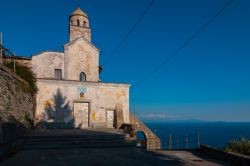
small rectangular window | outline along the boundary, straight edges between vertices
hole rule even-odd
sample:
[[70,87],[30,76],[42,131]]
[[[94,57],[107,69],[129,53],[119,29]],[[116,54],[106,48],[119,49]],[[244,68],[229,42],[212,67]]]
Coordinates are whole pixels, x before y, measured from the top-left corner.
[[62,79],[62,70],[60,69],[55,69],[55,74],[54,72],[55,76],[54,74],[55,78],[55,79],[60,80]]

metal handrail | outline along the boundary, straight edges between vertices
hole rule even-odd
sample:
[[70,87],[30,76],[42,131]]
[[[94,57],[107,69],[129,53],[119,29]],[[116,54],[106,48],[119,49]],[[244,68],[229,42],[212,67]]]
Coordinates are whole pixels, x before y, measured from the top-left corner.
[[[199,136],[199,132],[198,132],[194,134],[191,134],[179,137],[180,136],[173,137],[172,138],[170,134],[170,138],[169,136],[168,140],[165,144],[164,142],[163,145],[168,145],[168,149],[180,149],[180,147],[183,147],[183,149],[194,149],[199,148],[200,140]],[[175,147],[175,148],[172,147],[176,146]],[[194,146],[191,146],[192,145]]]
[[[171,133],[170,136],[166,141],[164,141],[158,136],[161,140],[161,145],[160,149],[176,150],[181,149],[195,149],[199,148],[200,144],[200,141],[199,132],[198,132],[194,134],[190,134],[183,136],[178,137],[180,136],[171,137]],[[148,146],[151,147],[155,147],[157,150],[157,141],[150,141],[151,139],[153,140],[153,138],[148,138]]]

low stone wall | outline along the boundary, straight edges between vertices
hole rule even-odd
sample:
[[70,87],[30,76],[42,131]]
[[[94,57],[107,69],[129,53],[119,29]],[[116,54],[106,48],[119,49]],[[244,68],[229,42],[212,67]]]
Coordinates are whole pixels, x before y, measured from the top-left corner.
[[231,164],[237,166],[249,166],[250,164],[250,156],[243,155],[234,153],[229,153],[212,147],[205,145],[200,145],[200,147],[199,151],[206,154],[210,155],[218,159],[226,161]]
[[0,147],[0,151],[3,146],[8,146],[15,142],[22,136],[25,131],[33,126],[32,121],[34,114],[35,99],[33,95],[28,91],[21,87],[28,82],[26,82],[16,75],[8,68],[0,64]]

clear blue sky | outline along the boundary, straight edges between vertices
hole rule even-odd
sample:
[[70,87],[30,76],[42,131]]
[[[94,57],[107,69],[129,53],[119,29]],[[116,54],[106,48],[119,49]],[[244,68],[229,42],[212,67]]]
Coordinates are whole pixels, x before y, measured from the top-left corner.
[[[131,111],[133,111],[133,103],[132,98],[136,97],[136,115],[146,121],[159,121],[193,119],[216,121],[250,121],[250,0],[236,0],[167,65],[147,81],[140,85],[135,92],[133,85],[144,77],[150,72],[163,60],[167,57],[223,6],[228,0],[173,0],[157,0],[151,9],[115,55],[104,67],[104,71],[101,75],[102,80],[106,82],[127,82],[131,84]],[[62,45],[68,42],[68,16],[79,6],[89,15],[92,32],[93,42],[100,50],[100,63],[101,65],[124,36],[149,4],[150,0],[40,0],[11,0],[1,1],[0,8],[0,29],[4,36],[4,45],[21,56],[29,56],[44,50],[63,50]]]

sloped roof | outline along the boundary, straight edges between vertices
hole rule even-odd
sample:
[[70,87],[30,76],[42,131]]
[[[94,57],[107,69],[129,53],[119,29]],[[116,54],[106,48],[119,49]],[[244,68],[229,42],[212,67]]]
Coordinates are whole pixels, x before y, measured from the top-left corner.
[[70,16],[70,17],[73,16],[77,15],[81,16],[88,17],[86,13],[79,8],[81,7],[78,7]]
[[99,52],[100,50],[88,40],[86,39],[82,36],[79,37],[73,40],[68,43],[64,44],[64,47],[69,47],[71,45],[75,44],[77,42],[82,40],[86,42],[87,43],[97,51]]

